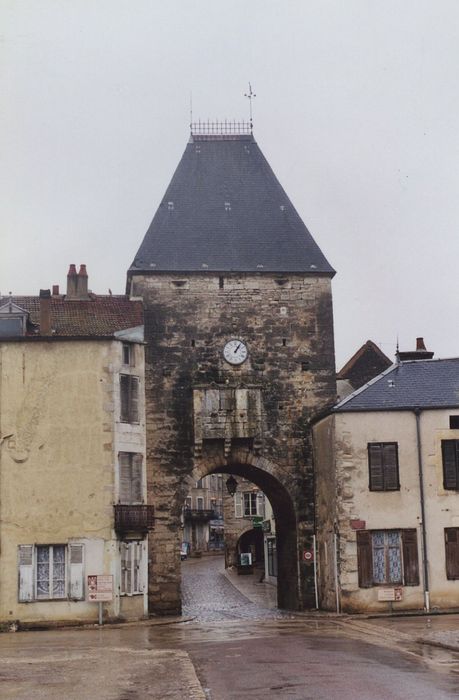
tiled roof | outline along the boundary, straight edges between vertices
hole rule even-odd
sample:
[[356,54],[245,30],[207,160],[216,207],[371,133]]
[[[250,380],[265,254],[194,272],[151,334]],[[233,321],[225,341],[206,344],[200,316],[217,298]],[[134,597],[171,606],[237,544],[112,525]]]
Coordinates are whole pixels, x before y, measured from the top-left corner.
[[334,271],[327,261],[280,184],[252,135],[218,139],[201,137],[190,140],[130,269],[130,274],[141,271],[216,271],[299,272],[333,275]]
[[446,359],[407,361],[394,365],[364,386],[348,396],[334,407],[333,412],[370,411],[399,410],[421,408],[444,408],[459,407],[459,358]]
[[391,361],[373,341],[368,340],[349,360],[337,374],[337,379],[341,380],[348,379],[355,390],[360,387],[392,365]]
[[[89,300],[67,300],[63,297],[51,297],[50,302],[52,336],[57,337],[81,336],[88,337],[112,337],[116,331],[143,325],[143,305],[141,301],[130,301],[128,296],[122,295],[106,295],[102,296],[91,294]],[[39,312],[40,300],[38,296],[15,296],[13,297],[0,297],[0,306],[11,299],[14,304],[29,312],[29,319],[28,336],[34,336],[39,335]]]

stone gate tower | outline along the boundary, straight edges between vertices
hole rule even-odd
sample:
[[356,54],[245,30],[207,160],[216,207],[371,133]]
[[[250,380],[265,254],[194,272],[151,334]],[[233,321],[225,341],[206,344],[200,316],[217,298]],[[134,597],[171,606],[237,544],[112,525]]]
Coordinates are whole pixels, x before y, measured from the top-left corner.
[[278,542],[279,605],[299,610],[313,603],[312,565],[304,561],[303,551],[310,547],[314,530],[314,492],[309,420],[335,400],[335,377],[331,283],[334,273],[273,173],[251,133],[227,133],[222,128],[192,133],[181,160],[128,273],[128,293],[145,301],[148,494],[156,513],[156,527],[150,538],[149,600],[151,612],[176,613],[181,609],[179,544],[181,540],[180,515],[187,488],[186,477],[197,479],[211,472],[244,476],[264,490],[274,509]]

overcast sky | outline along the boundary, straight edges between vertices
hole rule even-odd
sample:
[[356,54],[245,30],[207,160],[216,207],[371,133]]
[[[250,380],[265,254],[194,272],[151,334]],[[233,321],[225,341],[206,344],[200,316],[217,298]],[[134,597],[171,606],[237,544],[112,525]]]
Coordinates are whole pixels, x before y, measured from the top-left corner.
[[90,287],[97,293],[124,293],[125,276],[188,140],[190,92],[195,118],[248,117],[248,104],[243,95],[250,79],[254,90],[254,134],[267,159],[326,257],[338,272],[333,282],[337,365],[341,366],[365,340],[372,339],[392,358],[398,335],[402,349],[413,349],[416,336],[423,336],[437,357],[459,356],[459,131],[459,2],[455,0],[146,0],[0,0],[2,205],[1,210],[0,293],[33,294],[56,283],[64,287],[69,263],[87,263]]

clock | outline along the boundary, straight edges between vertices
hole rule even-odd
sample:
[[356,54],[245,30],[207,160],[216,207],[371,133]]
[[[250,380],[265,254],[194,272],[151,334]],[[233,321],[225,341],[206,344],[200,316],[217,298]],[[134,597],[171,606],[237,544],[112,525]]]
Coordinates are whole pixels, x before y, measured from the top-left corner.
[[225,345],[223,351],[223,356],[225,360],[229,363],[233,365],[239,365],[243,363],[246,359],[248,355],[248,351],[247,347],[244,342],[239,339],[230,339]]

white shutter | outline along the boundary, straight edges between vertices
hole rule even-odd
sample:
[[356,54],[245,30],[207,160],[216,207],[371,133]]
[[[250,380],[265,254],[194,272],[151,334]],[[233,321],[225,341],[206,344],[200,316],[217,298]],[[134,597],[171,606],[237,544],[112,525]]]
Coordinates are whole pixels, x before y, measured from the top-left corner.
[[131,504],[131,466],[130,453],[120,452],[119,455],[119,501],[123,504]]
[[18,548],[18,594],[19,602],[28,602],[33,600],[34,582],[34,545],[20,545]]
[[238,493],[238,492],[234,495],[235,517],[238,518],[242,518],[243,516],[242,495],[242,493]]
[[264,517],[264,496],[263,492],[258,492],[257,495],[257,515],[260,516]]
[[139,544],[141,549],[140,554],[140,569],[139,574],[140,576],[139,591],[143,593],[145,592],[147,587],[148,573],[148,557],[147,542],[143,542]]
[[127,586],[127,573],[129,549],[127,543],[121,541],[120,546],[120,593],[124,594],[128,593]]
[[74,600],[80,600],[84,598],[84,588],[83,563],[84,544],[69,544],[69,597]]
[[133,503],[139,503],[143,502],[142,475],[142,454],[132,454],[132,472],[131,501]]
[[133,579],[132,592],[135,593],[139,592],[141,589],[141,574],[140,567],[141,569],[142,547],[142,542],[132,542],[133,552]]

